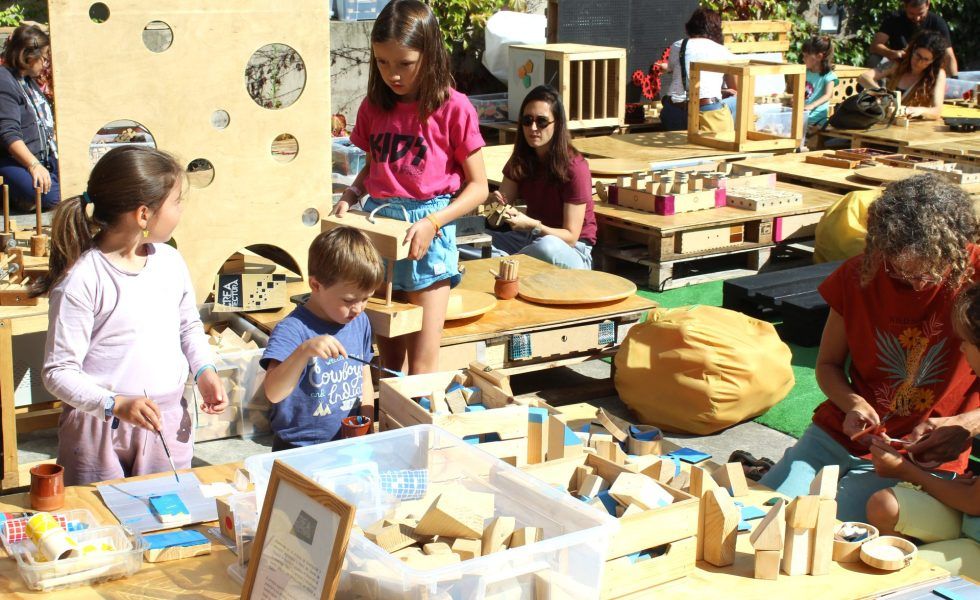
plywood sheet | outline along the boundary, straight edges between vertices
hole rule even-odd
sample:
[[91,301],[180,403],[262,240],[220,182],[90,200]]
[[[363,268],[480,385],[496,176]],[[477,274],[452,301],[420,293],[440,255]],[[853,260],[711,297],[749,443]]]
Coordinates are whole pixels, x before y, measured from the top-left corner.
[[484,314],[492,309],[496,306],[497,302],[496,298],[491,294],[467,289],[458,288],[451,290],[447,307],[446,321],[468,318]]
[[602,157],[649,161],[662,161],[731,155],[730,151],[713,148],[687,142],[687,131],[660,131],[621,135],[589,137],[572,140],[574,147],[584,154]]
[[[53,0],[49,3],[53,69],[58,89],[55,107],[63,194],[68,197],[84,191],[90,169],[89,147],[95,133],[113,120],[130,119],[149,129],[158,147],[176,155],[184,166],[196,159],[206,159],[214,166],[214,181],[205,188],[191,188],[174,240],[189,266],[198,301],[203,301],[211,289],[215,274],[228,256],[248,245],[267,244],[283,249],[305,272],[307,248],[319,231],[319,218],[303,219],[308,208],[328,215],[331,202],[330,170],[323,163],[330,154],[330,120],[323,114],[330,105],[329,5],[319,0],[209,0],[205,6],[180,0],[108,0],[109,18],[99,24],[89,18],[90,0]],[[287,44],[304,60],[305,86],[296,102],[278,111],[261,107],[247,93],[245,71],[253,52],[269,43]],[[143,29],[152,21],[163,21],[173,30],[173,44],[163,52],[151,52],[142,42]],[[291,134],[298,141],[298,152],[290,162],[279,162],[272,152],[273,142],[282,134]],[[224,109],[229,117],[227,128],[219,129],[211,125],[213,112]]]
[[520,280],[519,297],[529,301],[542,304],[570,305],[603,303],[621,300],[635,294],[637,289],[634,283],[621,277],[603,272],[587,270],[556,270],[530,276]]
[[650,167],[649,161],[635,160],[620,158],[592,158],[587,160],[590,171],[593,176],[602,175],[610,176],[623,175],[628,175],[634,173],[647,171]]
[[854,171],[854,175],[860,178],[882,184],[886,184],[905,179],[914,175],[924,173],[910,169],[898,167],[884,166],[876,166],[874,167],[862,168]]

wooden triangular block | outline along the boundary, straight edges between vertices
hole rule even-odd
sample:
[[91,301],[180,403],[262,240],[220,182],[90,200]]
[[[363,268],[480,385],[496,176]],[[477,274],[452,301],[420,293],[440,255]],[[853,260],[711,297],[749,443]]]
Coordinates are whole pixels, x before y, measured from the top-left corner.
[[818,496],[823,499],[836,500],[839,473],[839,465],[827,465],[820,470],[812,481],[809,489],[810,495]]
[[714,479],[709,475],[707,471],[700,467],[695,466],[691,466],[690,471],[690,485],[689,490],[690,494],[697,498],[701,498],[705,492],[718,487]]
[[787,523],[789,527],[796,529],[811,529],[817,526],[817,520],[820,508],[820,497],[816,496],[799,496],[789,503],[786,510]]
[[781,499],[772,506],[766,515],[756,527],[750,536],[750,542],[756,551],[782,551],[784,543],[785,527],[785,501]]
[[738,524],[740,520],[740,512],[726,492],[720,489],[714,489],[706,493],[702,500],[705,511],[704,524],[704,541],[703,546],[704,560],[715,566],[722,567],[734,564]]
[[564,418],[559,415],[550,415],[548,418],[548,449],[547,458],[549,461],[564,458],[582,453],[584,449],[583,443],[567,425]]
[[670,459],[661,459],[652,465],[641,471],[641,473],[650,477],[666,485],[673,479],[676,469],[675,464]]
[[741,463],[728,463],[721,466],[713,472],[713,477],[719,486],[727,489],[730,493],[732,497],[739,497],[748,494],[748,488]]

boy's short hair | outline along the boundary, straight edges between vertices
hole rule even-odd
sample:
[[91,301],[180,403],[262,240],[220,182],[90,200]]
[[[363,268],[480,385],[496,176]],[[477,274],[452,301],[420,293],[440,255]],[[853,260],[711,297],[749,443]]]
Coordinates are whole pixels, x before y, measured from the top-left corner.
[[308,272],[310,277],[315,278],[325,288],[340,282],[350,283],[365,291],[375,291],[384,280],[385,269],[381,257],[367,235],[358,229],[346,225],[319,234],[310,245],[308,257]]

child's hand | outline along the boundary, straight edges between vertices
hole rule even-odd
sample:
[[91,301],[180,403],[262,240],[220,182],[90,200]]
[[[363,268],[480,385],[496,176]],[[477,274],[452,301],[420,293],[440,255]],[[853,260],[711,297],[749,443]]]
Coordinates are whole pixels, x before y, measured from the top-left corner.
[[891,478],[905,479],[907,470],[911,467],[907,460],[900,455],[883,440],[879,438],[875,438],[872,442],[870,450],[873,464],[876,472],[879,476]]
[[495,190],[489,194],[486,203],[489,204],[496,202],[503,204],[508,204],[507,199],[503,196],[499,190]]
[[402,245],[409,244],[410,248],[408,258],[412,260],[418,260],[424,257],[436,235],[435,225],[428,218],[423,218],[413,224],[408,231]]
[[347,200],[341,198],[334,205],[332,209],[330,215],[335,216],[342,217],[348,210],[350,206]]
[[[852,439],[864,430],[872,426],[880,425],[880,418],[871,406],[867,402],[863,402],[846,413],[842,426],[842,430],[845,435]],[[866,435],[861,439],[867,439]]]
[[223,383],[217,373],[212,369],[208,367],[198,378],[197,385],[202,397],[203,401],[200,407],[202,411],[208,414],[219,414],[228,406],[228,400],[226,396]]
[[162,420],[158,406],[151,398],[139,396],[117,396],[112,415],[127,423],[154,432],[161,430]]
[[946,418],[931,418],[918,426],[905,438],[914,443],[908,447],[909,453],[915,458],[916,462],[927,464],[939,464],[955,460],[971,441],[971,431],[955,423],[948,423]]
[[335,338],[329,335],[322,335],[305,341],[302,346],[308,357],[312,358],[317,357],[325,359],[343,357],[347,358],[347,352],[343,345]]

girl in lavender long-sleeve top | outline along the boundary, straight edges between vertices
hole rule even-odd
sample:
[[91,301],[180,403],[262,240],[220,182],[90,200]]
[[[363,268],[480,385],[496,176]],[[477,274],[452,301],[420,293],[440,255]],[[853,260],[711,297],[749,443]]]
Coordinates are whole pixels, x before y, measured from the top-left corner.
[[170,239],[182,212],[183,170],[170,154],[130,145],[108,152],[92,170],[85,193],[60,203],[52,225],[52,247],[49,276],[38,281],[34,294],[50,293],[49,327],[43,373],[44,386],[66,405],[60,420],[58,463],[65,467],[65,483],[75,485],[170,470],[157,430],[163,432],[177,468],[190,468],[193,451],[191,415],[182,394],[190,368],[203,398],[202,411],[220,413],[227,404],[200,321],[187,267],[177,251],[164,243]]

